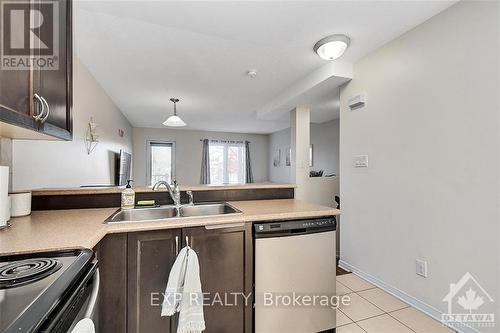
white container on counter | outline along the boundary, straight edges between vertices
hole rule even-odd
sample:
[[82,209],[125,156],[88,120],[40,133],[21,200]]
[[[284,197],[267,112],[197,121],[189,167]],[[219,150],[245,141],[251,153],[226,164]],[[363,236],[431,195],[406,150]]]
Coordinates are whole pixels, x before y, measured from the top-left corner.
[[10,208],[8,197],[9,175],[9,167],[5,166],[0,166],[0,229],[1,229],[7,226],[7,223],[10,218],[9,212]]
[[9,196],[11,199],[11,206],[10,213],[12,217],[17,217],[26,216],[31,214],[31,205],[32,193],[29,191],[25,192],[18,192],[10,193]]

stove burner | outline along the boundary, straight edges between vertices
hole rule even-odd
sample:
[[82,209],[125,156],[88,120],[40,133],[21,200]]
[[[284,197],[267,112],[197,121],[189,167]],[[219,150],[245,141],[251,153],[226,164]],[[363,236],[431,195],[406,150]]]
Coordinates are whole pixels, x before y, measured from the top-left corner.
[[32,258],[34,259],[19,260],[0,267],[0,288],[9,288],[27,284],[37,281],[59,270],[62,266],[61,262],[55,259],[47,258]]

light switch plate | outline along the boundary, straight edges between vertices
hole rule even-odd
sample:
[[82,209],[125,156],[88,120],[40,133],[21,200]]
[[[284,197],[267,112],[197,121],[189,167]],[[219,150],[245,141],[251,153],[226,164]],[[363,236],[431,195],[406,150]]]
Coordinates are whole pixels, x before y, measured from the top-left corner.
[[354,158],[353,163],[354,167],[358,168],[363,167],[368,167],[368,155],[355,155]]
[[415,269],[416,267],[416,274],[424,277],[428,277],[428,269],[427,262],[422,260],[416,259],[415,264],[416,264]]

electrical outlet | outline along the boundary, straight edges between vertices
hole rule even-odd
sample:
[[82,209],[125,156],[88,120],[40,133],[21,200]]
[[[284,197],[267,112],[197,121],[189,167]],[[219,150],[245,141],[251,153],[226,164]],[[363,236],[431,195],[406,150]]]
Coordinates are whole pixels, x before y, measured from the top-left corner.
[[428,277],[428,267],[427,262],[422,260],[416,259],[416,263],[415,261],[416,267],[416,274],[424,277]]

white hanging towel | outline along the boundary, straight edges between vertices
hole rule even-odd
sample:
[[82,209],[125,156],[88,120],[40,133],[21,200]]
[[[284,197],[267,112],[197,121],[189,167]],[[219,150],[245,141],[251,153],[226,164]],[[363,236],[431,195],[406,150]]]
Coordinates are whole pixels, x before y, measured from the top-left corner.
[[183,296],[180,305],[180,312],[177,333],[200,333],[205,330],[205,324],[203,310],[203,295],[202,293],[198,258],[196,252],[188,247],[187,264],[186,272],[184,281]]
[[88,318],[84,318],[77,323],[71,332],[72,333],[95,333],[95,326],[92,320]]
[[180,252],[170,272],[161,313],[162,316],[170,316],[179,311],[179,319],[177,333],[200,333],[205,330],[205,324],[203,312],[203,297],[199,269],[199,263],[197,255],[189,246],[185,246]]
[[162,306],[161,316],[171,316],[179,311],[179,307],[180,301],[182,297],[184,281],[185,276],[187,259],[188,247],[184,247],[179,253],[174,263],[170,272],[164,296],[164,300]]

